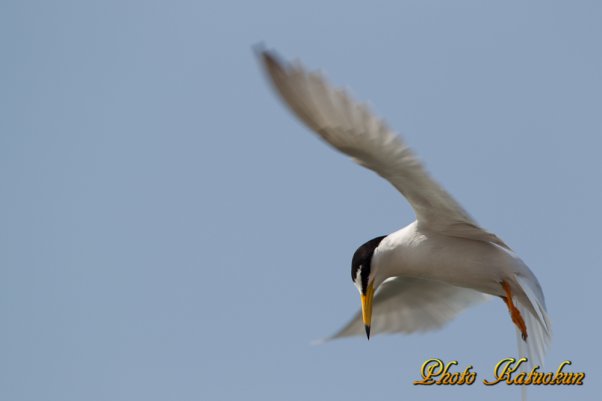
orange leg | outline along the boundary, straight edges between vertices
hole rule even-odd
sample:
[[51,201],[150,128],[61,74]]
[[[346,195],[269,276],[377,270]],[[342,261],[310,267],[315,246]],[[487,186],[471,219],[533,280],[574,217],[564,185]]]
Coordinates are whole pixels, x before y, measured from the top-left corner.
[[506,304],[508,308],[513,322],[521,332],[522,339],[526,341],[527,337],[528,337],[525,323],[519,310],[515,306],[512,300],[512,295],[510,287],[505,281],[502,281],[501,284],[504,289],[506,296],[501,297]]

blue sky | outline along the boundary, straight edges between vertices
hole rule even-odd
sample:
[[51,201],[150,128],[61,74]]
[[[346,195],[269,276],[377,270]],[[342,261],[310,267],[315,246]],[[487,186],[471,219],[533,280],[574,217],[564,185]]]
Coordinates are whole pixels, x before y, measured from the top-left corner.
[[594,400],[600,395],[600,270],[602,86],[602,7],[598,1],[472,1],[308,2],[81,1],[4,1],[0,6],[1,91],[0,146],[0,400],[284,400],[519,399],[519,390],[508,386],[413,387],[423,361],[434,356],[474,366],[480,380],[491,377],[495,362],[516,352],[514,330],[503,302],[496,300],[467,311],[441,331],[411,336],[374,336],[312,346],[309,342],[333,333],[359,308],[359,298],[349,276],[351,255],[360,243],[408,224],[414,217],[406,201],[386,182],[323,145],[291,116],[270,90],[251,49],[258,42],[325,72],[334,83],[351,87],[357,99],[368,101],[413,147],[433,174],[482,225],[498,234],[525,259],[543,285],[555,335],[547,366],[552,371],[565,359],[573,361],[572,370],[588,373],[584,387],[531,387],[530,400]]

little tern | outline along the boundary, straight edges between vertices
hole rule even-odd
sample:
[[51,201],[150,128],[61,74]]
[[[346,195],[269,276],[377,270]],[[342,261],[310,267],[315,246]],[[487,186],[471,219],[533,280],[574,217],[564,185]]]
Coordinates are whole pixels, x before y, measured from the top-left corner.
[[283,62],[273,51],[259,50],[259,57],[276,92],[297,117],[327,143],[387,180],[408,200],[416,215],[415,221],[396,232],[369,240],[358,248],[352,258],[351,277],[360,294],[361,310],[351,321],[331,338],[338,338],[365,333],[369,339],[371,333],[415,332],[439,328],[469,306],[493,296],[501,298],[506,305],[517,331],[520,356],[527,356],[531,364],[543,364],[543,357],[551,340],[551,328],[541,286],[529,267],[496,235],[480,227],[446,190],[432,179],[416,156],[399,135],[388,128],[384,121],[374,115],[366,105],[354,101],[345,90],[331,87],[320,73],[307,71],[301,64]]

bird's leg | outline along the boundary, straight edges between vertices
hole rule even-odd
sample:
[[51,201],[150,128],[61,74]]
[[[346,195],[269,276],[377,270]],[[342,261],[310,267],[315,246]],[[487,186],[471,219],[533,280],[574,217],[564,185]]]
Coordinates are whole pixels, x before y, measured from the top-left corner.
[[507,296],[501,296],[502,299],[506,304],[510,313],[513,322],[521,332],[522,338],[525,342],[528,336],[525,323],[519,310],[515,306],[512,300],[512,293],[510,287],[507,282],[503,281],[502,280],[501,284]]

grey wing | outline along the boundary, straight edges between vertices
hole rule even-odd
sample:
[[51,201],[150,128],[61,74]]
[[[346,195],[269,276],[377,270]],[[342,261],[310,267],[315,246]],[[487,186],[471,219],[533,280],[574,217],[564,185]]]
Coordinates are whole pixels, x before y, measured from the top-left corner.
[[[454,286],[443,282],[412,278],[395,277],[384,282],[375,295],[373,304],[372,325],[372,333],[376,334],[401,332],[408,333],[438,329],[468,307],[486,300],[491,296],[473,290]],[[360,310],[345,326],[327,340],[358,335],[365,335],[365,331]]]
[[307,71],[298,63],[292,65],[282,62],[272,52],[264,51],[259,54],[267,73],[276,90],[295,115],[330,145],[353,158],[357,163],[372,170],[387,180],[408,200],[416,214],[418,223],[427,228],[448,235],[495,243],[509,249],[507,245],[496,236],[480,228],[462,207],[436,182],[432,179],[414,153],[396,133],[389,129],[384,121],[374,115],[366,105],[356,102],[343,90],[331,87],[321,74]]

